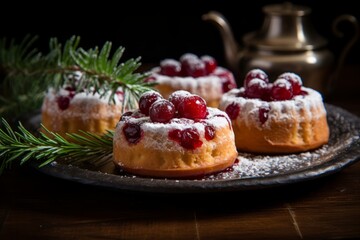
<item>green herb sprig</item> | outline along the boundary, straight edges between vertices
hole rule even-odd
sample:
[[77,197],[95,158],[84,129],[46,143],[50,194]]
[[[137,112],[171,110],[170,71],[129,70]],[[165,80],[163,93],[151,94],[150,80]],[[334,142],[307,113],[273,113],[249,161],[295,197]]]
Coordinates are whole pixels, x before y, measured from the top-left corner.
[[80,132],[84,135],[74,134],[67,134],[71,141],[69,141],[59,135],[48,130],[43,126],[44,132],[39,132],[39,136],[36,136],[25,128],[20,122],[18,126],[18,131],[13,130],[9,123],[3,118],[0,125],[0,174],[6,169],[10,168],[17,161],[21,166],[31,160],[39,162],[39,168],[62,158],[70,160],[71,164],[87,163],[96,164],[110,161],[112,158],[114,131],[109,131],[105,134],[101,136],[87,132]]
[[110,92],[111,95],[109,99],[112,99],[120,87],[124,93],[123,110],[127,108],[134,108],[139,97],[145,91],[150,90],[153,84],[145,81],[144,80],[149,74],[136,72],[141,65],[140,58],[132,58],[124,62],[120,62],[124,52],[125,48],[120,46],[111,54],[112,46],[112,42],[106,42],[101,48],[97,47],[86,50],[79,47],[80,37],[74,36],[69,39],[62,45],[56,37],[49,40],[49,52],[46,54],[41,53],[33,46],[38,37],[33,37],[27,36],[17,45],[13,39],[9,42],[5,39],[0,39],[0,78],[2,75],[3,80],[0,79],[0,115],[4,117],[10,116],[17,117],[33,111],[41,106],[45,91],[51,86],[57,89],[73,81],[72,76],[79,72],[81,77],[78,80],[76,90],[81,91],[87,88],[88,92],[99,93],[101,97]]

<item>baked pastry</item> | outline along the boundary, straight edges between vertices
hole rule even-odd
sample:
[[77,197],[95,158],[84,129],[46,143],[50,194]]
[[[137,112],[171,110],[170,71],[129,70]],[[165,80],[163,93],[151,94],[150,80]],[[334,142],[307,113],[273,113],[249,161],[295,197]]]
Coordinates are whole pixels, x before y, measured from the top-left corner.
[[315,149],[327,143],[329,139],[329,129],[327,121],[327,115],[321,94],[315,90],[302,86],[302,82],[300,77],[293,73],[285,73],[279,76],[275,82],[270,84],[267,74],[263,71],[259,69],[255,69],[248,72],[245,78],[243,87],[239,89],[234,89],[223,95],[219,108],[227,113],[231,119],[235,135],[236,146],[239,151],[258,153],[271,153],[275,154],[282,153],[295,153]]
[[172,92],[179,90],[184,90],[194,94],[198,95],[204,99],[209,107],[218,107],[222,94],[229,91],[229,90],[237,87],[233,74],[228,70],[222,67],[218,66],[217,62],[213,57],[206,55],[199,57],[190,53],[182,55],[179,60],[171,59],[165,59],[160,62],[160,66],[156,67],[151,70],[151,76],[147,79],[156,83],[155,88],[164,98],[168,98]]
[[150,91],[143,94],[139,101],[139,109],[124,113],[117,125],[113,141],[113,151],[114,163],[125,171],[133,174],[152,177],[176,177],[180,178],[201,176],[223,170],[232,165],[238,156],[234,140],[234,134],[228,117],[226,113],[216,108],[207,107],[205,102],[200,96],[192,94],[186,91],[181,90],[175,92],[169,96],[169,100],[165,99],[156,91]]
[[74,133],[81,134],[80,130],[86,131],[101,135],[107,132],[107,130],[114,130],[117,122],[120,118],[122,111],[122,99],[123,95],[121,91],[114,95],[113,101],[109,101],[110,93],[100,98],[100,94],[96,93],[83,92],[75,93],[75,89],[70,86],[67,86],[57,91],[52,88],[49,89],[44,99],[41,110],[42,124],[49,130],[59,134],[68,140],[66,133]]

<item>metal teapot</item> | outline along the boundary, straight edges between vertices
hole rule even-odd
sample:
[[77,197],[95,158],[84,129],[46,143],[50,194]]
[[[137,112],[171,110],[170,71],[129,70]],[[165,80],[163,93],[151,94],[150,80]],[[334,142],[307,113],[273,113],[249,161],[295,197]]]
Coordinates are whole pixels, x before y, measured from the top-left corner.
[[338,29],[339,23],[343,21],[349,21],[355,29],[355,34],[346,45],[337,60],[336,62],[334,54],[326,47],[328,41],[316,32],[311,24],[309,17],[311,11],[310,7],[294,5],[290,3],[264,5],[263,10],[265,17],[262,27],[259,31],[252,32],[243,36],[243,45],[241,48],[234,38],[231,28],[223,14],[213,11],[203,15],[201,19],[214,23],[220,31],[223,40],[225,53],[225,58],[229,67],[236,74],[238,86],[242,86],[242,82],[246,73],[250,70],[256,68],[260,68],[268,73],[270,80],[274,81],[277,76],[284,72],[294,72],[301,76],[304,85],[318,90],[325,95],[329,95],[331,91],[331,85],[336,79],[348,52],[359,36],[359,26],[355,17],[351,15],[342,15],[335,19],[333,26],[336,34],[341,34]]

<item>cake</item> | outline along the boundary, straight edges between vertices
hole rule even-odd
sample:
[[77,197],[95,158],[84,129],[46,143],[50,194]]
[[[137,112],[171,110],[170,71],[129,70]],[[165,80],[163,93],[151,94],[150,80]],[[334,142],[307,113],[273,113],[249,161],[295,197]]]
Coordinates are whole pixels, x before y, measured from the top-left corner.
[[237,86],[232,72],[223,67],[218,66],[217,62],[213,57],[206,55],[199,57],[191,53],[186,53],[181,56],[179,60],[171,59],[165,59],[160,62],[160,66],[154,67],[151,71],[151,76],[147,79],[156,83],[155,88],[164,98],[168,98],[172,92],[179,90],[184,90],[194,94],[198,95],[204,99],[210,107],[218,107],[222,94]]
[[113,153],[114,163],[126,172],[138,175],[150,177],[184,178],[202,176],[221,171],[233,165],[235,160],[238,156],[234,140],[234,134],[227,114],[219,109],[206,106],[206,101],[199,96],[183,90],[173,92],[167,100],[156,91],[147,91],[139,98],[139,109],[124,113],[116,127],[113,142]]
[[302,80],[297,74],[289,72],[282,73],[273,83],[270,83],[267,74],[260,69],[253,69],[246,74],[243,87],[231,90],[222,96],[219,108],[227,113],[231,120],[235,135],[236,147],[240,151],[264,154],[283,154],[301,152],[315,149],[327,143],[329,139],[329,129],[327,121],[327,115],[321,94],[315,90],[302,86]]
[[70,86],[66,86],[57,90],[53,88],[49,88],[44,98],[41,111],[42,124],[49,130],[60,135],[68,140],[66,133],[74,133],[81,134],[80,130],[89,132],[101,135],[105,133],[109,130],[114,130],[117,122],[119,121],[122,111],[122,101],[123,95],[121,91],[114,95],[112,101],[109,101],[110,93],[107,93],[102,96],[98,93],[84,91],[76,93],[74,88]]

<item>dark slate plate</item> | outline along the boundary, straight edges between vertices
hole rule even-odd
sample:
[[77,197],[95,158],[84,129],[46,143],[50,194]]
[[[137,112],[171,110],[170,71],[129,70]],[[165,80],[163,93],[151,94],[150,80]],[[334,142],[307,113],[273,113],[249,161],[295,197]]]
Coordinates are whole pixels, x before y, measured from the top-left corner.
[[163,179],[147,178],[129,175],[115,168],[113,164],[109,163],[101,167],[87,166],[72,166],[56,162],[41,168],[36,168],[41,172],[59,178],[94,186],[114,189],[115,190],[127,190],[141,192],[166,193],[220,192],[223,191],[236,191],[267,188],[315,179],[321,177],[338,172],[344,168],[354,163],[360,159],[360,118],[343,109],[332,105],[326,104],[326,108],[328,113],[328,121],[330,128],[330,138],[329,143],[316,150],[298,154],[275,156],[265,156],[239,153],[238,162],[232,167],[222,172],[196,179]]

